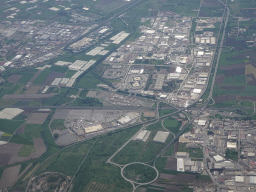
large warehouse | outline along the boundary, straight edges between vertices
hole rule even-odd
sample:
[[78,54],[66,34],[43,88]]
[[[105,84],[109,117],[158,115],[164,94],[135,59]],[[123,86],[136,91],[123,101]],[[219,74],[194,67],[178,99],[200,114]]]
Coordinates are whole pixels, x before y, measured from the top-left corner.
[[166,140],[169,134],[169,132],[159,131],[158,131],[153,140],[154,142],[165,143]]
[[137,135],[136,140],[140,141],[144,141],[145,142],[148,138],[151,132],[147,130],[141,130],[143,131],[139,131],[141,132]]

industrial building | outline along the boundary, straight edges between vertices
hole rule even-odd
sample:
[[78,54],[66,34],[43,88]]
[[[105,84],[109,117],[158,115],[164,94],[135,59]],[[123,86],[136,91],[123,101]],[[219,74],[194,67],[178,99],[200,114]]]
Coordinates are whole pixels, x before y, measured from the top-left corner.
[[137,141],[141,141],[145,142],[148,138],[151,132],[152,131],[145,130],[141,130],[143,131],[140,131],[136,138]]
[[153,140],[154,142],[165,143],[165,142],[169,135],[169,132],[159,131],[158,131]]

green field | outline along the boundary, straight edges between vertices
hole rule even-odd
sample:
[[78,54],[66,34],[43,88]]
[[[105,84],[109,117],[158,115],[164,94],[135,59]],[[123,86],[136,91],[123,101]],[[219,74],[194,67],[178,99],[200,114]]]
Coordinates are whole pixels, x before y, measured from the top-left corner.
[[50,71],[62,73],[66,73],[68,71],[68,67],[65,67],[53,65],[50,67]]
[[19,83],[21,83],[26,84],[34,75],[34,73],[25,73],[27,74],[23,74],[19,81]]
[[77,71],[72,70],[68,70],[65,75],[65,78],[71,78]]
[[60,130],[67,129],[64,125],[65,120],[63,119],[54,119],[51,123],[51,125],[50,126],[52,131],[55,130]]
[[159,109],[159,117],[161,117],[167,115],[176,111],[177,111],[177,110],[173,108],[174,109]]
[[34,146],[32,145],[25,145],[21,147],[19,152],[18,155],[19,156],[21,156],[26,157],[30,155],[31,153],[36,151]]
[[192,158],[203,158],[203,150],[201,148],[193,149],[186,148],[186,143],[179,143],[179,147],[178,151],[181,152],[187,152],[189,153],[189,157]]
[[[146,142],[140,141],[135,141],[133,140],[124,147],[112,160],[113,162],[124,165],[125,164],[135,162],[147,162],[152,160],[155,156],[165,145],[165,144],[153,142],[153,139],[158,131],[165,131],[162,127],[160,122],[158,122],[147,127],[146,129],[150,131],[152,131],[151,132]],[[166,143],[172,139],[172,135],[169,135],[168,139],[167,139]]]
[[166,128],[171,132],[176,135],[178,133],[181,126],[181,122],[176,120],[177,119],[174,119],[170,117],[170,118],[165,119],[163,123],[164,127]]
[[79,165],[80,164],[94,142],[95,141],[90,141],[88,142],[84,142],[80,144],[70,147],[60,152],[53,156],[48,160],[37,170],[36,175],[49,171],[56,172],[60,172],[69,176],[73,176],[77,169]]
[[146,183],[151,181],[155,179],[157,175],[156,171],[151,167],[141,164],[135,163],[137,164],[132,164],[127,166],[124,170],[124,176],[129,179],[133,181],[135,181],[139,183]]
[[81,77],[75,85],[75,87],[79,88],[83,88],[88,90],[97,88],[96,86],[99,82],[100,84],[100,82],[99,78],[94,75],[94,74],[89,72],[89,73],[86,74]]
[[87,158],[86,159],[76,177],[74,180],[72,191],[76,192],[79,191],[84,191],[85,188],[89,186],[91,182],[95,182],[101,184],[107,185],[108,190],[107,188],[106,192],[131,192],[132,188],[131,184],[124,180],[121,176],[119,167],[106,163],[106,160],[119,148],[133,135],[142,127],[138,126],[122,131],[115,133],[111,133],[101,138],[96,142]]
[[34,84],[36,84],[41,85],[49,75],[51,72],[49,68],[47,68],[43,70],[41,74],[37,77],[33,83]]
[[19,126],[20,126],[25,122],[23,121],[17,121],[2,119],[0,119],[0,131],[7,132],[5,133],[13,134]]
[[13,135],[13,136],[10,141],[10,142],[15,143],[27,145],[32,145],[33,147],[33,139],[36,138],[40,138],[41,136],[42,127],[41,125],[27,124],[25,127],[25,129],[24,134],[17,133]]

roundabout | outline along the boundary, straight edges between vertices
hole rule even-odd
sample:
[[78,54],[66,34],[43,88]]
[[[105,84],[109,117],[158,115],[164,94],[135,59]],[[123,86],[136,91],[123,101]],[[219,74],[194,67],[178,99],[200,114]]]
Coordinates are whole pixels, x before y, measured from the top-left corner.
[[156,168],[145,163],[138,162],[135,162],[124,165],[121,169],[121,174],[124,179],[129,182],[135,187],[135,184],[139,185],[136,188],[141,185],[145,185],[149,184],[153,182],[158,178],[159,174],[158,170]]

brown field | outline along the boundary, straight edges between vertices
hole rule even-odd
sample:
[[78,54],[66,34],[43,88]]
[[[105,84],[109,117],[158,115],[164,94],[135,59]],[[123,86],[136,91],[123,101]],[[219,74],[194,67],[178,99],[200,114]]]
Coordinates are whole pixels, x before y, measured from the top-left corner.
[[20,79],[22,76],[23,75],[12,75],[6,80],[10,83],[17,83]]
[[36,94],[41,88],[41,86],[31,86],[23,93],[26,94]]
[[39,99],[45,99],[55,96],[53,95],[57,95],[54,93],[50,93],[48,94],[20,94],[16,95],[8,94],[4,95],[2,99],[12,99],[16,100],[14,99],[20,100],[18,99],[22,100],[26,100]]
[[245,66],[249,64],[244,63],[241,63],[239,64],[230,65],[224,66],[222,66],[218,69],[222,70],[226,70],[239,69],[247,67]]
[[177,170],[177,159],[173,157],[168,157],[167,160],[165,167],[165,169],[173,170]]
[[62,78],[66,75],[63,73],[55,72],[51,72],[48,76],[44,81],[42,84],[43,85],[49,85],[53,82],[55,78]]
[[246,74],[246,81],[247,85],[256,85],[256,79],[254,75],[255,74]]
[[228,102],[230,100],[236,100],[236,96],[232,95],[221,95],[213,98],[216,103]]
[[244,90],[245,88],[245,86],[220,86],[220,89],[225,90]]
[[26,124],[43,124],[47,117],[48,117],[49,113],[33,113],[27,121]]
[[246,76],[248,74],[253,74],[255,78],[256,76],[256,68],[250,64],[248,66],[247,64],[245,68],[245,72]]
[[17,165],[17,166],[6,168],[3,172],[0,182],[0,189],[10,187],[12,187],[18,179],[18,177],[21,165]]
[[243,75],[245,74],[245,67],[241,67],[241,68],[232,69],[224,70],[226,76],[230,76]]
[[223,84],[224,83],[225,75],[223,74],[218,75],[216,77],[215,84]]
[[237,96],[237,100],[245,100],[256,101],[256,96]]
[[24,111],[22,113],[23,115],[28,116],[36,109],[32,107],[30,108],[23,108]]
[[41,138],[34,138],[33,143],[34,141],[34,146],[36,150],[37,156],[37,158],[41,156],[42,154],[46,152],[46,148],[44,142]]
[[227,101],[234,100],[245,100],[256,101],[256,96],[242,96],[226,95],[221,95],[213,98],[216,103],[229,102]]
[[34,138],[33,143],[34,141],[34,146],[36,150],[36,151],[31,153],[28,157],[18,156],[20,149],[23,145],[24,144],[20,144],[10,143],[10,142],[5,145],[1,145],[0,148],[0,167],[17,163],[30,160],[33,159],[39,158],[46,150],[45,144],[41,138]]

